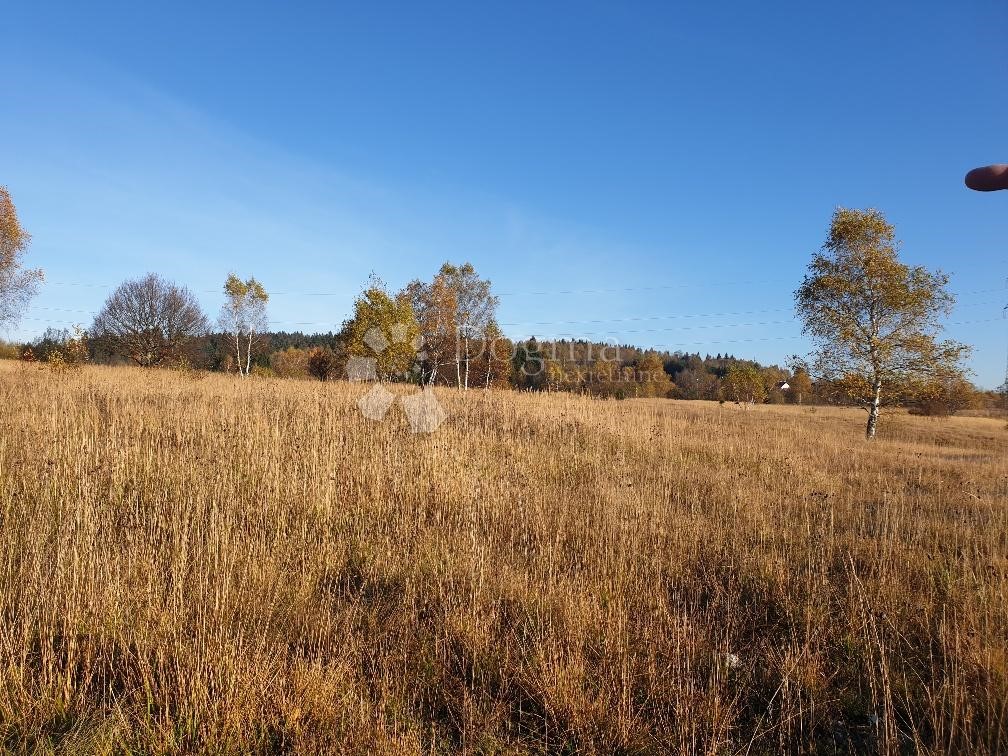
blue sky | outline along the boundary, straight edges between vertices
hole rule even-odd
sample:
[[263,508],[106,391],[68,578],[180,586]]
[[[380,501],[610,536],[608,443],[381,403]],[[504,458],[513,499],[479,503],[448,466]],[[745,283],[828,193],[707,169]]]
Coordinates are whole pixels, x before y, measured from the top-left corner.
[[1008,160],[1008,7],[1000,0],[959,3],[627,3],[369,4],[303,3],[22,3],[4,8],[0,104],[0,173],[34,239],[29,260],[47,271],[48,282],[11,338],[29,338],[51,325],[87,324],[115,283],[153,270],[195,289],[209,314],[216,314],[227,272],[258,276],[273,293],[271,316],[279,330],[337,329],[371,270],[395,289],[413,277],[430,277],[443,260],[472,261],[502,295],[499,318],[511,336],[571,335],[779,362],[806,347],[792,313],[792,295],[836,205],[882,208],[897,227],[906,260],[950,271],[960,301],[948,333],[976,347],[971,365],[981,386],[1002,382],[1008,324],[1000,318],[1008,297],[1008,196],[964,190],[962,174],[975,165]]

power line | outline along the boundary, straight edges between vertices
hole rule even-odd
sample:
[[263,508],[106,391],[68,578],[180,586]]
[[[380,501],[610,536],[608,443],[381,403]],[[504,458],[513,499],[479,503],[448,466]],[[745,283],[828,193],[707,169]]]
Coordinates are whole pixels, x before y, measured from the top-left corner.
[[[518,292],[505,292],[494,294],[499,297],[574,295],[586,295],[667,290],[686,288],[701,288],[705,285],[691,281],[690,283],[665,284],[639,287],[623,287],[596,289],[572,289]],[[777,283],[786,283],[790,285],[793,281],[781,279],[753,279],[733,281],[719,281],[715,284],[708,285],[706,288]],[[346,296],[346,291],[334,292],[286,291],[269,291],[270,296],[304,296],[317,297]],[[109,284],[85,282],[46,281],[47,284],[59,286],[73,286],[89,288],[111,289],[116,287],[120,284]],[[191,290],[197,293],[221,294],[222,289],[203,289]]]
[[[603,289],[563,290],[550,290],[523,292],[507,292],[494,294],[499,297],[578,295],[596,295],[601,294],[667,290],[687,288],[706,289],[721,287],[768,284],[774,283],[793,285],[794,281],[790,279],[752,279],[750,280],[723,281],[707,284],[693,282],[637,287],[624,287]],[[347,292],[269,291],[270,296],[291,296],[324,297],[347,296]],[[109,290],[117,287],[121,284],[108,284],[85,282],[46,281],[47,285],[93,288]],[[962,296],[1003,291],[1003,287],[956,293],[955,296]],[[222,289],[199,289],[191,291],[198,293],[220,294]]]
[[[728,317],[779,312],[793,312],[793,307],[743,311],[704,313],[687,313],[660,315],[626,317],[621,318],[548,321],[525,321],[501,323],[498,325],[507,326],[555,325],[625,322],[687,318]],[[994,304],[1000,304],[1000,301],[988,300],[989,301],[964,304],[957,304],[956,309]]]
[[[653,329],[626,330],[594,331],[556,334],[551,338],[578,339],[584,339],[588,337],[605,337],[622,336],[626,334],[659,333],[678,333],[683,331],[702,330],[721,328],[727,328],[793,324],[796,321],[765,321],[690,327]],[[1000,317],[984,319],[950,322],[944,325],[951,326],[958,326],[979,324],[1002,321]],[[544,334],[543,339],[550,340],[548,336]]]
[[[799,335],[792,336],[783,336],[761,337],[721,340],[721,339],[716,340],[717,344],[726,343],[742,343],[787,340],[793,340],[803,338]],[[711,341],[699,341],[697,342],[685,342],[672,345],[660,344],[654,345],[655,347],[674,348],[715,343]],[[45,322],[51,325],[75,325],[74,321],[52,320],[41,318],[24,317],[22,320],[29,320]],[[571,336],[580,338],[586,335],[598,335],[596,334],[571,334]]]
[[[684,331],[717,329],[718,328],[728,328],[794,324],[794,319],[784,321],[756,321],[722,324],[715,324],[674,328],[597,331],[592,331],[572,333],[563,333],[543,338],[566,338],[583,339],[590,336],[609,336],[629,334],[652,333],[678,333]],[[975,320],[948,322],[947,326],[957,326],[979,324],[994,322],[1000,322],[1003,318],[988,318]],[[74,325],[74,321],[54,320],[43,318],[25,317],[21,319],[64,325]],[[800,336],[774,337],[748,339],[742,339],[738,341],[749,341],[772,340],[780,338],[802,338]],[[284,321],[268,321],[272,325],[284,324]],[[287,321],[288,325],[297,324]]]
[[[575,320],[507,322],[500,324],[512,328],[535,326],[645,322],[665,320],[728,317],[791,311],[790,307],[755,310],[702,313],[683,313]],[[586,339],[592,337],[612,340],[629,334],[680,333],[684,331],[783,325],[795,324],[792,320],[755,321],[644,329],[616,329],[555,334],[546,338],[559,339]],[[646,287],[632,287],[585,290],[565,290],[503,294],[499,296],[521,296],[526,295],[549,296],[556,294],[600,294],[618,292],[665,290],[685,287],[693,284],[668,284]],[[714,338],[705,341],[683,342],[673,345],[655,345],[659,347],[679,347],[712,344],[741,343],[801,339],[801,335],[731,339],[727,340]],[[270,326],[325,326],[331,329],[340,327],[336,321],[295,321],[269,320]],[[111,289],[112,285],[83,282],[69,282],[49,281],[51,285]],[[299,296],[344,296],[346,292],[273,292],[274,295]],[[75,325],[72,321],[25,316],[24,320],[60,325]],[[91,314],[91,310],[49,307],[36,307],[33,309],[67,313]],[[957,293],[958,298],[1004,290],[999,287]],[[999,318],[945,323],[950,326],[990,323]],[[957,304],[958,308],[977,307],[996,303],[991,301]],[[774,281],[772,279],[718,283],[724,286]],[[1006,365],[1006,385],[1008,385],[1008,365]],[[219,290],[201,290],[218,294]],[[1008,305],[1004,312],[1008,316]]]
[[[658,321],[663,320],[729,317],[793,311],[792,307],[772,308],[757,310],[702,313],[682,313],[605,318],[546,321],[527,321],[501,322],[500,326],[517,327],[552,325],[599,324],[613,323]],[[93,310],[39,306],[32,306],[32,310],[93,315]],[[277,325],[334,325],[335,321],[328,320],[318,321],[297,321],[269,320],[270,324]],[[956,305],[956,309],[984,306],[994,304],[1001,304],[1000,300],[988,300],[981,302],[976,302]],[[748,323],[744,325],[765,325],[780,324],[791,321],[771,321],[762,323]],[[717,327],[731,326],[737,324],[724,324],[724,326],[706,326]]]
[[[599,289],[537,291],[529,292],[505,292],[496,295],[505,297],[571,295],[589,295],[646,291],[657,291],[687,288],[701,288],[704,284],[690,283],[664,284],[659,285],[636,287],[622,287]],[[752,280],[728,281],[720,281],[710,286],[728,287],[732,286],[783,283],[794,284],[792,280],[776,279],[756,279]]]

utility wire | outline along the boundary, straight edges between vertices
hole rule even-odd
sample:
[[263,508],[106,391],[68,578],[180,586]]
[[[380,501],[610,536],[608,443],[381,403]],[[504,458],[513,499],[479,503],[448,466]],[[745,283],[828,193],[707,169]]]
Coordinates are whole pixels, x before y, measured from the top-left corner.
[[[729,317],[793,311],[792,307],[785,308],[772,308],[757,310],[703,313],[682,313],[609,318],[558,320],[554,321],[527,321],[503,322],[498,325],[510,327],[521,327],[551,325],[597,324],[685,319]],[[93,314],[93,310],[38,306],[32,306],[31,310],[84,314]],[[295,321],[269,320],[270,324],[279,325],[332,325],[336,322],[329,320],[319,321]],[[762,323],[722,324],[697,327],[731,327],[737,325],[766,325],[786,323],[792,321],[771,321]],[[997,300],[982,301],[956,305],[956,309],[982,306],[1002,303]]]
[[[685,288],[700,288],[705,285],[693,282],[689,283],[666,284],[638,287],[625,287],[578,290],[574,289],[516,292],[505,292],[494,294],[499,297],[574,295],[584,295],[667,290]],[[722,281],[705,288],[710,288],[715,285],[721,287],[781,283],[793,284],[790,279],[752,279],[754,280]],[[304,296],[317,297],[346,296],[346,291],[334,292],[284,291],[269,291],[270,296]],[[109,284],[84,282],[46,281],[49,285],[107,289],[115,288],[120,284]],[[193,290],[197,293],[221,294],[222,288]]]
[[[544,340],[559,339],[584,339],[588,337],[609,337],[632,333],[636,334],[645,333],[678,333],[684,331],[713,329],[718,328],[750,327],[754,326],[795,324],[794,320],[782,321],[747,322],[727,324],[716,324],[675,328],[596,331],[557,334],[551,337],[543,336]],[[947,323],[948,326],[957,326],[979,324],[993,322],[1000,322],[1002,318],[993,318],[952,322]],[[61,325],[74,325],[73,321],[53,320],[44,318],[24,317],[24,320],[38,321]],[[772,340],[780,338],[802,338],[799,336],[788,336],[784,337],[775,337],[740,339],[734,341],[755,341]],[[281,321],[269,321],[271,325],[281,324]]]
[[[790,279],[753,279],[751,280],[723,281],[707,285],[697,282],[639,287],[628,287],[603,289],[565,290],[549,290],[526,292],[507,292],[494,294],[499,297],[577,295],[590,295],[678,289],[685,288],[702,289],[745,285],[782,284],[793,285],[794,281]],[[269,291],[270,296],[291,296],[324,297],[347,296],[347,292]],[[46,285],[107,289],[112,289],[121,285],[83,282],[47,281]],[[974,294],[997,292],[1004,291],[1003,287],[959,293],[955,296],[966,296]],[[200,293],[220,294],[223,289],[201,289],[192,291]]]

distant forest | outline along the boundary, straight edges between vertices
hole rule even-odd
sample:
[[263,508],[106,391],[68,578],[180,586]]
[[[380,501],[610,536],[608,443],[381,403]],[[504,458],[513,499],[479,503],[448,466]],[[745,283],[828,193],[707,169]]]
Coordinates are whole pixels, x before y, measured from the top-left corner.
[[[538,340],[534,338],[516,342],[501,338],[492,348],[495,367],[492,385],[522,390],[567,391],[619,398],[648,397],[719,400],[734,398],[725,394],[725,380],[733,369],[758,374],[764,388],[760,400],[777,403],[814,401],[810,388],[803,397],[790,388],[795,379],[791,372],[779,366],[765,366],[727,354],[706,354],[649,350],[634,346],[582,340]],[[345,332],[311,333],[279,331],[258,334],[252,359],[251,375],[315,379],[308,363],[313,352],[324,351],[333,354],[334,363],[326,379],[345,377],[345,364],[350,351]],[[218,372],[234,372],[234,338],[231,334],[213,333],[193,339],[186,347],[186,362],[190,367]],[[74,334],[66,329],[49,328],[39,339],[16,346],[17,356],[30,349],[35,359],[41,362],[63,350]],[[97,364],[133,364],[129,358],[99,338],[88,341],[91,362]],[[484,385],[486,369],[474,370],[474,383]],[[481,361],[474,355],[471,361],[476,365]]]

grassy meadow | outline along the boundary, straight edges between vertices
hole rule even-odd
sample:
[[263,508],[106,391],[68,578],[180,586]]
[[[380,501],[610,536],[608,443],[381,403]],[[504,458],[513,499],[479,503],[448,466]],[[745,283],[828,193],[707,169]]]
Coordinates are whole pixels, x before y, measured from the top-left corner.
[[567,395],[439,391],[449,419],[432,435],[413,435],[399,406],[380,424],[362,417],[356,405],[363,386],[93,367],[63,374],[0,360],[0,746],[11,752],[49,753],[690,754],[1007,752],[1008,740],[1008,436],[1004,419],[885,417],[876,442],[864,442],[863,411],[645,400],[605,401]]

